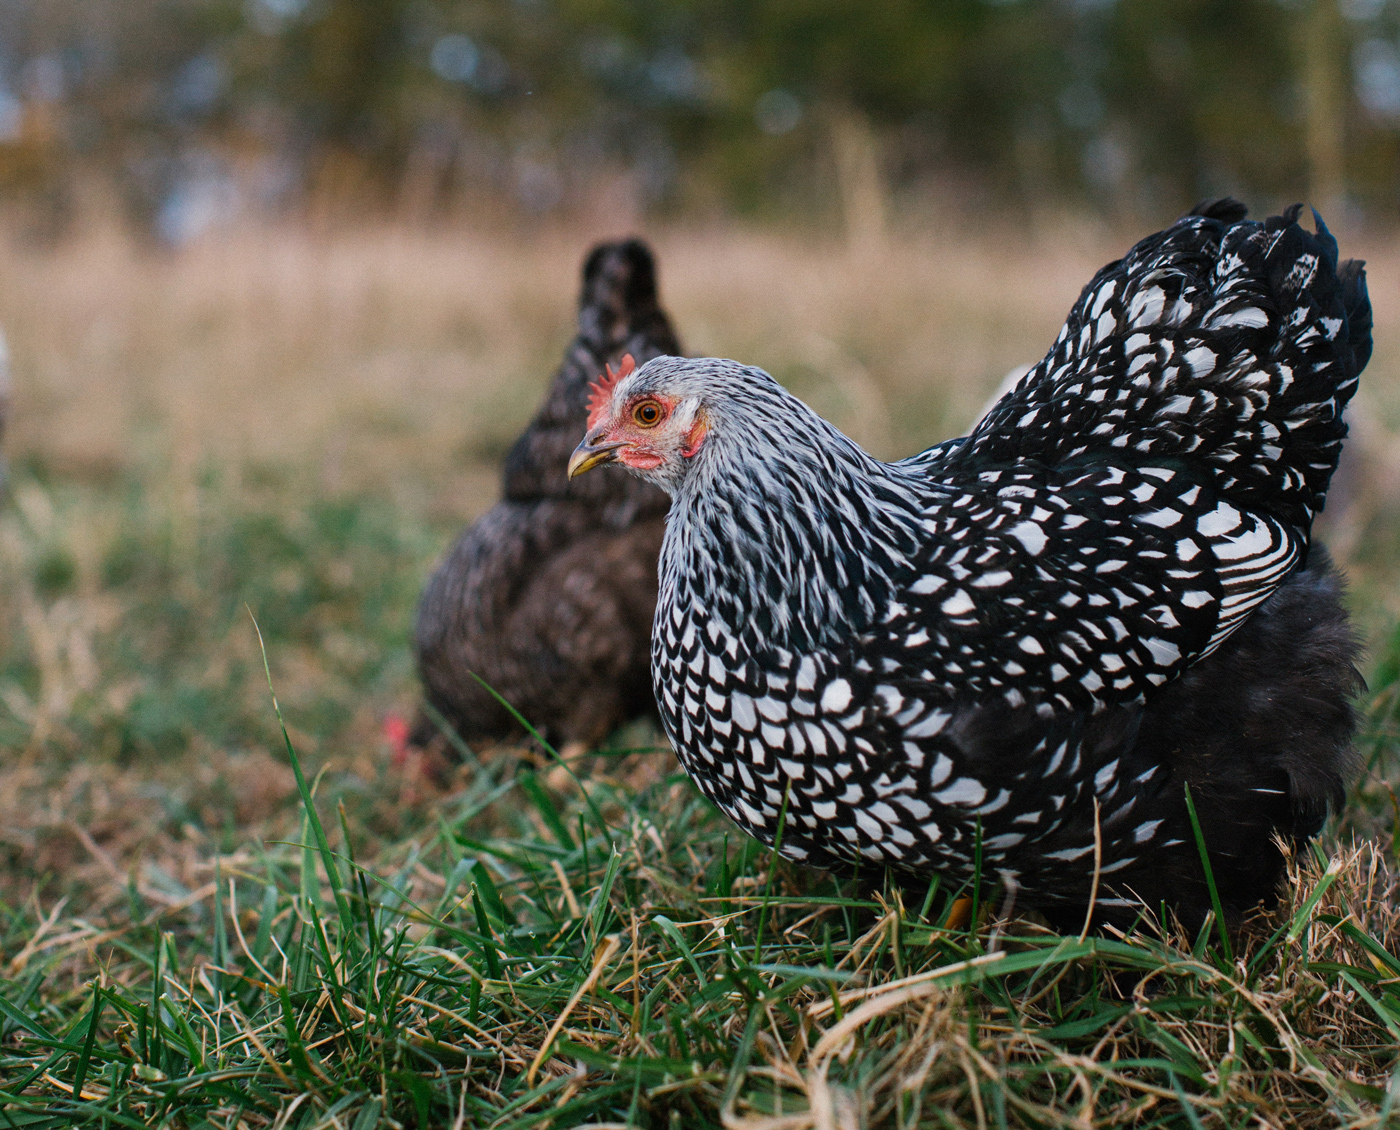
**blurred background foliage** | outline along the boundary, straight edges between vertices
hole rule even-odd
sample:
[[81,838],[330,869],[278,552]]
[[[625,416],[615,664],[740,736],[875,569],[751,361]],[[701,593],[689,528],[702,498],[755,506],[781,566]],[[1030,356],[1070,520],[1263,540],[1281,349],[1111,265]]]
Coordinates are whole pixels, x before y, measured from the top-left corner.
[[0,188],[24,206],[32,236],[55,237],[71,226],[87,199],[117,199],[137,230],[176,244],[236,215],[293,209],[329,220],[375,212],[426,219],[454,210],[507,210],[527,216],[601,207],[641,214],[843,218],[852,235],[880,227],[891,211],[1035,213],[1070,207],[1133,222],[1229,192],[1263,204],[1306,193],[1327,210],[1389,221],[1400,198],[1400,4],[1368,0],[681,0],[0,0]]

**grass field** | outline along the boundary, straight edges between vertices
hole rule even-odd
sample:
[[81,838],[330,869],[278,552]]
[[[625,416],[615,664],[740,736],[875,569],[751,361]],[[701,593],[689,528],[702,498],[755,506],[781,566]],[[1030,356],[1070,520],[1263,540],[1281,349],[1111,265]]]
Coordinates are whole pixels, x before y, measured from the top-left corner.
[[[578,263],[596,232],[311,231],[243,230],[174,255],[146,252],[101,229],[45,253],[0,246],[0,316],[14,355],[9,491],[0,512],[0,1118],[8,1125],[275,1127],[673,1125],[777,1130],[861,1126],[1381,1126],[1400,1119],[1400,963],[1393,782],[1400,720],[1400,515],[1400,308],[1400,247],[1391,236],[1341,232],[1345,250],[1370,258],[1378,344],[1358,411],[1356,456],[1327,532],[1354,579],[1353,602],[1371,644],[1367,779],[1318,851],[1296,860],[1284,905],[1240,936],[1058,937],[937,888],[909,905],[874,876],[847,888],[773,860],[705,804],[646,726],[565,767],[508,749],[472,751],[446,783],[393,760],[383,721],[415,703],[407,639],[421,582],[453,533],[494,499],[496,461],[527,418],[569,335]],[[657,230],[663,296],[688,349],[761,363],[879,455],[904,454],[964,428],[1005,371],[1044,350],[1082,282],[1132,238],[1067,223],[1039,233],[916,231],[876,254],[773,231]]]

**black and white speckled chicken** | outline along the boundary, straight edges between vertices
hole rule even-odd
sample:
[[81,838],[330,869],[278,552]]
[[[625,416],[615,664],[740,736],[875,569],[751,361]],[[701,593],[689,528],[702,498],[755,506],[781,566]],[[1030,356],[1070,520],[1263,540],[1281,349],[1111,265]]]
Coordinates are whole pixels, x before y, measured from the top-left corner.
[[659,358],[604,388],[570,473],[615,460],[672,494],[653,640],[653,678],[664,725],[687,771],[729,817],[756,836],[796,861],[841,869],[863,861],[922,876],[970,877],[980,850],[984,872],[1059,922],[1080,921],[1095,891],[1099,920],[1129,921],[1144,903],[1199,923],[1210,906],[1183,794],[1189,783],[1227,915],[1233,918],[1275,891],[1283,862],[1273,837],[1308,838],[1340,799],[1351,764],[1356,647],[1330,563],[1308,540],[1346,433],[1341,414],[1370,353],[1370,310],[1361,263],[1338,263],[1333,237],[1298,226],[1298,207],[1261,223],[1244,221],[1244,206],[1225,200],[1208,203],[1100,271],[1080,296],[1049,354],[967,435],[892,465],[875,460],[760,371],[728,360]]
[[[415,644],[420,675],[427,699],[468,742],[520,733],[512,716],[474,676],[488,684],[552,741],[593,743],[627,720],[655,711],[648,666],[650,630],[656,595],[656,562],[669,500],[662,491],[615,470],[592,480],[569,481],[565,468],[587,416],[591,382],[610,363],[622,367],[627,354],[640,361],[681,350],[658,300],[654,259],[644,242],[628,240],[598,246],[585,259],[576,336],[536,416],[508,453],[503,472],[503,500],[463,533],[429,581],[419,607]],[[415,727],[414,742],[427,745],[436,728],[425,718]]]

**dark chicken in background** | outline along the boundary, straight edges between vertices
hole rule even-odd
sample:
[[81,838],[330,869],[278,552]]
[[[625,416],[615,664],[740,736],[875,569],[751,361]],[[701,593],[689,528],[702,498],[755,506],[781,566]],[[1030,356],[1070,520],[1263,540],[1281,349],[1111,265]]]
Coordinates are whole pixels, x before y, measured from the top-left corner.
[[[635,239],[598,245],[585,259],[576,335],[537,414],[505,458],[502,500],[462,534],[430,579],[421,599],[415,634],[416,657],[426,699],[467,743],[522,734],[513,717],[474,676],[488,684],[555,744],[595,743],[628,720],[656,712],[649,675],[649,642],[657,589],[656,564],[669,500],[662,491],[618,469],[570,482],[566,465],[587,420],[590,382],[629,353],[639,364],[659,354],[679,354],[680,344],[658,300],[654,257],[645,243]],[[437,725],[425,714],[414,727],[413,744],[427,747],[438,735]]]
[[618,461],[673,495],[662,553],[652,667],[662,722],[683,764],[703,791],[742,828],[800,863],[844,870],[858,864],[959,884],[979,870],[1063,927],[1078,928],[1088,909],[1121,926],[1164,905],[1195,926],[1212,907],[1184,796],[1189,785],[1227,918],[1273,896],[1284,864],[1274,836],[1297,843],[1315,834],[1352,774],[1356,644],[1327,555],[1308,543],[1347,432],[1342,415],[1371,352],[1371,312],[1361,263],[1338,263],[1336,243],[1319,221],[1314,235],[1296,223],[1299,208],[1254,224],[1235,200],[1210,202],[1101,270],[1083,291],[1050,352],[966,435],[892,465],[873,459],[760,370],[726,360],[662,358],[602,385],[570,474]]

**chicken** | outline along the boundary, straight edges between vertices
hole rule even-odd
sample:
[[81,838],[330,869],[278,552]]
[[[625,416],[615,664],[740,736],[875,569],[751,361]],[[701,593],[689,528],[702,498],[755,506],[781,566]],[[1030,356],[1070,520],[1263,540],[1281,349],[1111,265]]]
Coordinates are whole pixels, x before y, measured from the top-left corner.
[[1315,834],[1352,773],[1356,644],[1327,555],[1308,541],[1346,434],[1341,415],[1369,356],[1371,319],[1362,263],[1341,263],[1326,227],[1304,231],[1295,208],[1261,223],[1245,221],[1242,204],[1211,201],[1101,270],[1081,294],[1051,350],[969,434],[892,465],[875,460],[760,371],[728,360],[659,358],[602,388],[570,474],[615,461],[671,494],[651,657],[663,726],[698,787],[743,829],[797,862],[837,869],[872,863],[923,879],[970,880],[976,868],[1057,922],[1132,921],[1143,905],[1201,923],[1211,904],[1185,800],[1189,785],[1225,913],[1233,920],[1275,892],[1283,861],[1274,834],[1296,841]]
[[[577,333],[539,411],[507,455],[503,473],[503,499],[461,536],[428,582],[419,607],[415,637],[417,663],[426,698],[467,743],[521,733],[512,715],[481,683],[498,693],[551,741],[594,743],[628,720],[655,712],[648,667],[650,628],[656,596],[656,562],[669,500],[661,490],[616,470],[593,479],[570,482],[566,465],[586,418],[590,381],[625,355],[641,360],[681,351],[676,336],[658,302],[654,258],[644,242],[630,240],[597,246],[584,261]],[[425,716],[414,728],[414,744],[427,745],[436,737],[436,726]]]

